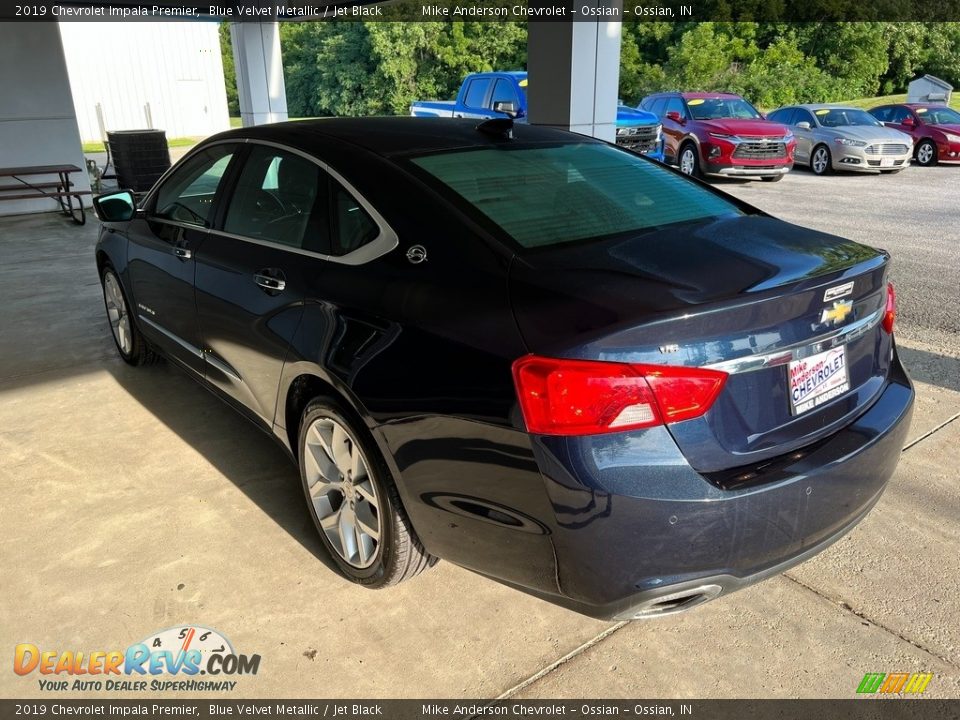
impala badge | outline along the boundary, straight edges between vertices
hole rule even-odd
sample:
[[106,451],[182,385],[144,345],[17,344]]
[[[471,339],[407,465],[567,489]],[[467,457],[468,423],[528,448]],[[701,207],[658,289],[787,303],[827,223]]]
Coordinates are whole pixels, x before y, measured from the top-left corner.
[[424,246],[420,245],[413,245],[408,250],[405,257],[413,264],[419,264],[427,260],[427,252]]
[[823,302],[829,302],[840,298],[850,294],[853,290],[854,282],[852,281],[847,283],[827,289],[824,294]]
[[838,301],[833,303],[832,307],[823,309],[820,319],[820,324],[830,324],[839,325],[852,312],[852,301]]

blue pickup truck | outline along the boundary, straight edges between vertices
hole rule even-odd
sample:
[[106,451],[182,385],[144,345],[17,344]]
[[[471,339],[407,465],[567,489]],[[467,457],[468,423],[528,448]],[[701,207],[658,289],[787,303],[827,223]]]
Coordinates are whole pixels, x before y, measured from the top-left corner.
[[[436,117],[479,118],[512,117],[519,122],[527,122],[527,72],[510,72],[471,73],[463,81],[456,100],[452,101],[414,101],[410,107],[410,115],[417,117]],[[656,116],[649,112],[620,105],[617,114],[617,131],[616,142],[620,146],[661,161],[663,160],[660,122]]]

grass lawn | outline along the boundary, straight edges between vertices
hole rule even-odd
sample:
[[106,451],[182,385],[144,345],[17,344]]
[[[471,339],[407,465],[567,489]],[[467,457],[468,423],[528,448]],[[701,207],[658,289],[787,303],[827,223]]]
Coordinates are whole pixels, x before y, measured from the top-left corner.
[[[182,137],[178,138],[172,138],[168,139],[168,148],[185,147],[190,147],[196,144],[204,138],[201,137]],[[83,143],[82,147],[84,153],[99,153],[106,152],[103,142],[90,142],[88,143]]]
[[[869,110],[880,105],[905,103],[907,99],[907,93],[858,99],[836,104],[848,105]],[[960,110],[960,93],[956,92],[952,94],[950,106],[955,109]]]
[[[178,138],[168,138],[168,148],[191,147],[205,138],[201,137],[178,137]],[[101,153],[106,151],[102,142],[89,142],[82,145],[84,153]],[[229,120],[231,129],[243,127],[241,118],[232,116]],[[309,119],[307,118],[289,118],[292,120]]]

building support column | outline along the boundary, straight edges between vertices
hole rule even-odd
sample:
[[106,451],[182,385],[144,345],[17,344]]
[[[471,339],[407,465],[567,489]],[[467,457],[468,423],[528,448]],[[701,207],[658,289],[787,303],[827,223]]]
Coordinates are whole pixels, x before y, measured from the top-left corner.
[[257,23],[249,22],[233,22],[230,26],[242,123],[245,127],[288,120],[287,106],[283,73],[278,22]]
[[[616,135],[621,34],[621,22],[576,20],[571,22],[528,22],[529,122],[533,124],[552,126],[614,142]],[[586,5],[596,8],[616,8],[618,18],[622,10],[622,0],[577,0],[576,7],[579,17],[581,8]],[[531,0],[530,6],[536,5],[536,0]]]

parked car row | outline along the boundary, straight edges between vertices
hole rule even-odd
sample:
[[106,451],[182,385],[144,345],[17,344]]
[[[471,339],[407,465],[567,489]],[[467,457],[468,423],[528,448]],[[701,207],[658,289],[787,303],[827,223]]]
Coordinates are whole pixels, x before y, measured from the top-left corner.
[[[890,104],[869,110],[830,104],[785,105],[765,116],[743,97],[732,93],[708,92],[660,92],[645,97],[636,109],[620,104],[617,111],[617,145],[678,167],[684,174],[700,177],[756,177],[776,183],[797,164],[808,166],[816,176],[835,171],[897,173],[908,167],[913,159],[922,167],[944,162],[960,163],[960,113],[948,107],[934,104]],[[527,123],[527,72],[489,72],[466,75],[455,101],[414,101],[410,108],[411,116],[490,119],[500,117]]]
[[724,177],[737,176],[758,177],[766,181],[779,181],[795,163],[808,166],[814,174],[821,175],[837,170],[882,173],[899,173],[914,160],[923,167],[943,162],[960,163],[960,113],[944,105],[928,104],[896,104],[879,106],[868,112],[858,108],[826,104],[791,105],[777,109],[765,116],[741,96],[729,93],[661,92],[644,97],[639,106],[660,118],[663,125],[664,161],[677,166],[687,175]]

